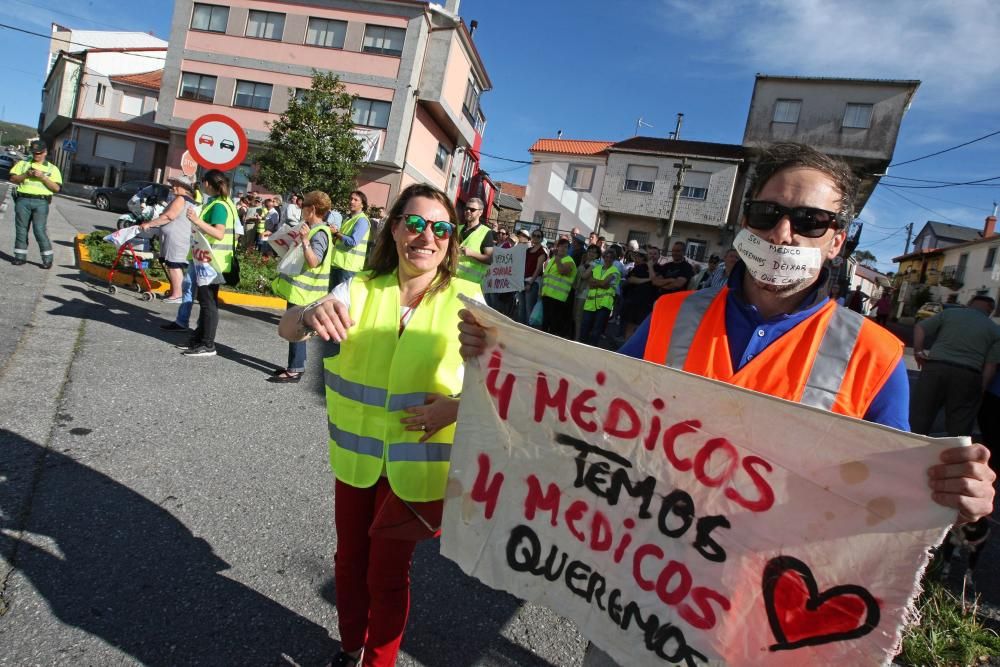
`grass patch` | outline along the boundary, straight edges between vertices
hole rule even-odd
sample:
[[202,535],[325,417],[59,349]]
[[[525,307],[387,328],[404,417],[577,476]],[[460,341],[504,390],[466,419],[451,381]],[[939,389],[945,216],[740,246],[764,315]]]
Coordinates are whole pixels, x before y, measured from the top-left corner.
[[1000,655],[1000,636],[977,620],[974,608],[967,605],[941,583],[932,577],[925,579],[925,588],[917,603],[921,618],[920,624],[911,626],[904,634],[902,651],[896,660],[902,664],[912,666],[961,667],[987,663],[991,658]]
[[[255,251],[247,252],[239,249],[238,254],[240,265],[240,283],[236,287],[222,286],[222,290],[233,291],[248,294],[272,296],[271,283],[277,276],[276,259],[264,257]],[[109,233],[102,231],[93,231],[85,237],[84,242],[90,253],[91,263],[110,268],[117,254],[116,247],[102,239]],[[154,262],[146,271],[150,278],[166,281],[166,276],[158,262]]]

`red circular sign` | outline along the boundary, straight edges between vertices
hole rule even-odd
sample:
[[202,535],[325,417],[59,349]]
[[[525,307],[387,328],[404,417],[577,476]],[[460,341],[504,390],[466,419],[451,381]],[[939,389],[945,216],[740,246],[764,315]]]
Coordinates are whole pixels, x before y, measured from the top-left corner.
[[193,121],[186,134],[186,145],[189,152],[199,165],[207,169],[216,169],[227,171],[241,164],[248,151],[248,142],[245,133],[236,121],[222,114],[206,114]]

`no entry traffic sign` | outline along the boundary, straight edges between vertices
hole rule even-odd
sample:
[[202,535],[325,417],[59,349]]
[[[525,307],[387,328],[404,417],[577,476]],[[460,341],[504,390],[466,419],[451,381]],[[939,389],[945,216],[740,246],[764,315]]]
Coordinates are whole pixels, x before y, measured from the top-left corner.
[[186,137],[186,145],[189,153],[202,168],[226,171],[238,166],[245,158],[248,148],[248,142],[244,131],[232,118],[219,114],[206,114],[195,120],[189,128]]

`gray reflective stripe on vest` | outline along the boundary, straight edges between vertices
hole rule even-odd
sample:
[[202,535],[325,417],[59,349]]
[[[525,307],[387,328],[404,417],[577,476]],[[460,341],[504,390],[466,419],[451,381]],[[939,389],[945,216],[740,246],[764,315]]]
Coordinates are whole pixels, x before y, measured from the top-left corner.
[[361,455],[371,456],[377,458],[383,458],[384,443],[377,439],[363,436],[343,431],[330,421],[329,426],[329,437],[341,448],[355,453]]
[[721,289],[721,286],[717,288],[701,290],[691,293],[682,303],[672,330],[666,361],[667,366],[681,369],[684,365],[695,335],[708,308]]
[[378,407],[384,407],[387,399],[387,390],[346,380],[340,376],[325,369],[324,374],[326,387],[346,398],[363,404]]
[[296,277],[302,274],[291,276],[283,273],[279,274],[281,279],[299,289],[310,292],[320,292],[325,293],[329,292],[329,273],[309,274],[316,279],[322,281],[322,284],[311,284],[303,282]]
[[412,392],[414,393],[394,394],[389,397],[387,409],[391,412],[426,404],[427,392]]
[[840,306],[835,308],[817,352],[800,403],[829,410],[833,407],[864,321],[861,315]]
[[444,443],[397,443],[389,445],[387,458],[388,462],[449,462],[452,446]]
[[366,256],[366,252],[363,250],[358,250],[357,245],[352,248],[342,243],[338,243],[337,250],[346,254],[351,254],[361,256]]
[[232,251],[234,247],[231,242],[226,243],[221,241],[217,243],[211,243],[211,247],[213,252],[218,251]]

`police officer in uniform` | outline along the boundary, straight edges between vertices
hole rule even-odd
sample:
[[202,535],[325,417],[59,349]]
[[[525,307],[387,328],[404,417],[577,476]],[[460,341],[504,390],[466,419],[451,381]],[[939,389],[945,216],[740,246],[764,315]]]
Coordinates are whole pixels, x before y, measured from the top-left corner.
[[16,228],[13,265],[24,265],[27,260],[29,228],[33,228],[35,238],[40,250],[43,269],[51,269],[53,261],[53,249],[46,230],[49,205],[53,194],[59,191],[62,183],[61,173],[55,165],[47,161],[47,145],[38,139],[30,144],[32,160],[22,160],[11,169],[9,180],[17,186],[15,209],[15,230]]

